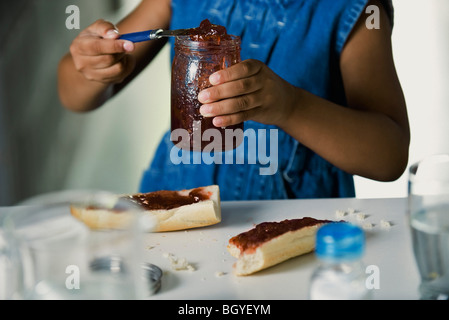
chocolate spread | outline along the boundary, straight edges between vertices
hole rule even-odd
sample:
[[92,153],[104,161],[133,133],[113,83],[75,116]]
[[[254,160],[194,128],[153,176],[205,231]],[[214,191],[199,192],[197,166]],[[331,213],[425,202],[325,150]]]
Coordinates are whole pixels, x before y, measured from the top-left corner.
[[182,206],[191,204],[210,199],[210,193],[205,191],[200,188],[192,189],[187,195],[182,194],[178,191],[167,191],[165,190],[139,194],[133,195],[128,196],[131,200],[141,206],[146,210],[167,210],[175,208]]
[[295,219],[285,220],[278,222],[264,222],[257,225],[252,229],[246,232],[244,232],[230,239],[229,243],[237,246],[240,250],[242,252],[249,250],[254,250],[261,244],[289,231],[295,231],[305,227],[308,227],[331,222],[330,220],[320,220],[309,217],[306,217],[301,219]]

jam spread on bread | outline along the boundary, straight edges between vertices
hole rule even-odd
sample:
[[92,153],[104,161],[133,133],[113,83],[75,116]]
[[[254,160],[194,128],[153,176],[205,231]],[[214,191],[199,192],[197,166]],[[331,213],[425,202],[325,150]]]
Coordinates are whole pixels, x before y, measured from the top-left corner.
[[240,250],[240,252],[244,252],[248,250],[254,250],[261,244],[289,231],[295,231],[305,227],[308,227],[331,222],[330,220],[320,220],[309,217],[307,217],[300,219],[289,219],[278,222],[264,222],[257,225],[252,229],[235,236],[229,240],[229,243],[237,246]]
[[177,191],[169,191],[165,190],[139,194],[133,195],[128,196],[131,200],[141,206],[146,210],[167,210],[191,204],[210,199],[210,193],[205,191],[201,188],[193,189],[187,194]]

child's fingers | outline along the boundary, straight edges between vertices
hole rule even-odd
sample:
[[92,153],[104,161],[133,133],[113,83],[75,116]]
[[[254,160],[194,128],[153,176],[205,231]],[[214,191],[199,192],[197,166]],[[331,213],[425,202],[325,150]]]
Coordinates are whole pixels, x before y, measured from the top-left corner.
[[259,111],[260,113],[260,107],[257,107],[252,109],[228,115],[215,117],[212,121],[215,127],[225,127],[238,124],[252,119],[256,116]]
[[210,117],[223,115],[227,115],[244,111],[259,107],[263,105],[264,100],[262,95],[260,91],[256,91],[256,92],[249,94],[239,96],[231,99],[227,99],[223,100],[210,104],[205,104],[201,106],[200,111],[201,114],[206,117]]
[[198,100],[202,103],[208,103],[221,100],[243,95],[251,93],[261,89],[263,86],[263,81],[260,81],[255,75],[250,77],[228,82],[218,85],[209,88],[201,91],[198,96]]
[[102,39],[95,37],[83,37],[74,42],[72,46],[71,50],[76,50],[76,52],[82,55],[91,56],[120,53],[130,52],[134,50],[134,45],[131,41],[108,39]]
[[74,63],[77,70],[84,73],[88,70],[95,70],[108,68],[119,62],[125,55],[125,53],[118,54],[104,55],[90,56],[80,55],[74,59]]
[[112,66],[122,60],[126,53],[119,53],[117,54],[105,55],[93,56],[88,58],[90,63],[94,69],[101,69],[108,68]]
[[225,69],[216,72],[212,74],[209,78],[209,80],[212,85],[216,85],[227,82],[232,81],[243,78],[249,77],[258,73],[264,65],[260,61],[252,59],[248,59],[241,62]]
[[115,81],[115,83],[120,82],[128,76],[133,70],[135,65],[135,61],[133,57],[129,55],[125,55],[119,62],[107,68],[99,69],[92,69],[86,70],[84,74],[87,79],[97,81],[110,83]]
[[117,27],[113,24],[110,22],[101,19],[96,21],[91,25],[87,28],[88,31],[101,37],[107,39],[116,39],[119,37],[119,33]]

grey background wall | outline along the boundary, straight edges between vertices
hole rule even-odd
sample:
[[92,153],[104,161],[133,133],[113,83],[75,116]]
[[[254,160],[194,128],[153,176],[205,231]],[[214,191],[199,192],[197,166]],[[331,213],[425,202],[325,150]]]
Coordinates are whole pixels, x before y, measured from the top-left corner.
[[[128,87],[99,110],[86,114],[77,114],[64,110],[59,103],[56,88],[56,73],[57,63],[79,31],[65,29],[66,7],[75,3],[81,10],[81,30],[100,17],[116,22],[137,4],[139,0],[17,0],[0,2],[0,34],[2,41],[0,48],[0,205],[10,205],[32,196],[61,190],[84,189],[98,189],[127,193],[136,191],[143,170],[147,167],[162,134],[169,126],[169,96],[170,74],[169,51],[167,46],[151,65]],[[449,4],[448,0],[394,0],[395,11],[395,27],[393,35],[394,52],[397,68],[407,100],[412,131],[410,163],[432,153],[449,152],[449,128],[446,124],[449,119],[449,54],[449,43],[447,39]],[[357,197],[387,197],[406,196],[406,173],[397,181],[383,184],[356,176]]]
[[0,50],[0,205],[9,205],[35,195],[69,189],[98,189],[119,192],[133,192],[137,190],[141,173],[147,167],[161,134],[169,126],[169,80],[170,70],[168,48],[126,89],[99,110],[86,114],[76,114],[63,109],[58,100],[56,71],[58,62],[80,30],[68,30],[64,25],[68,16],[65,12],[67,5],[75,4],[80,8],[81,30],[100,17],[116,23],[131,10],[139,1],[87,0],[20,0],[1,3],[1,32],[3,43]]

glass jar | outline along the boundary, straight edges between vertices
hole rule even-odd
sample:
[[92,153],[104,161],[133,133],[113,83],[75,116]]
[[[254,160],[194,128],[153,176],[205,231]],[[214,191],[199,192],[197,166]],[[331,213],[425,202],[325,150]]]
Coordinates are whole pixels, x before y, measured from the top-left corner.
[[[175,54],[172,67],[171,94],[171,139],[176,145],[184,150],[195,151],[222,151],[236,148],[243,137],[243,123],[221,128],[215,127],[212,122],[213,117],[204,118],[199,111],[201,104],[197,98],[199,92],[211,86],[209,76],[215,72],[240,62],[240,38],[232,35],[230,40],[210,41],[194,41],[188,36],[176,37],[175,44]],[[225,139],[227,135],[231,139]]]

